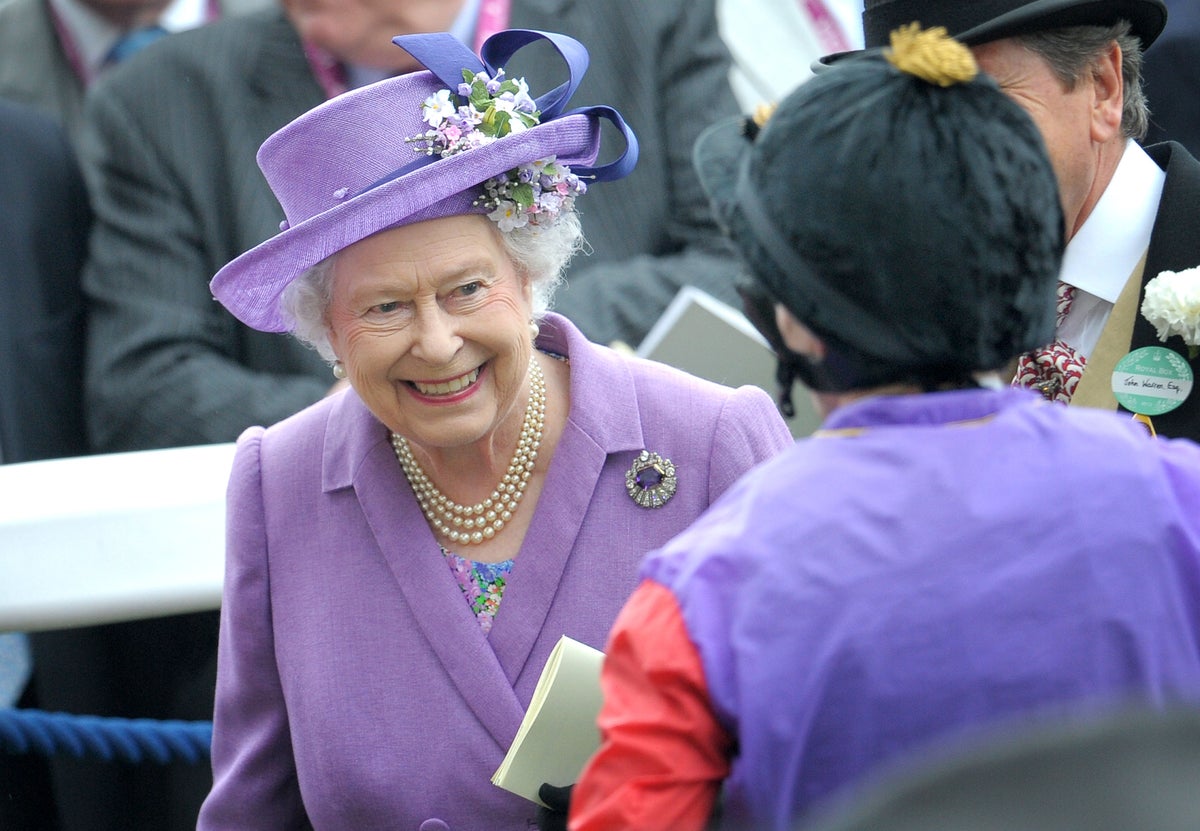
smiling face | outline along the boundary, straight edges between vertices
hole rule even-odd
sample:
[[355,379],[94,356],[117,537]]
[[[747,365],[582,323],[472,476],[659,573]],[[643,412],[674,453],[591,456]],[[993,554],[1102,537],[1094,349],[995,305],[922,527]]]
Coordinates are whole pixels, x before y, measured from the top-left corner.
[[328,319],[330,342],[352,385],[369,409],[391,430],[428,449],[453,449],[493,440],[499,427],[510,436],[523,419],[532,344],[529,328],[532,310],[529,282],[518,274],[493,223],[479,214],[441,218],[380,232],[345,249],[335,257]]

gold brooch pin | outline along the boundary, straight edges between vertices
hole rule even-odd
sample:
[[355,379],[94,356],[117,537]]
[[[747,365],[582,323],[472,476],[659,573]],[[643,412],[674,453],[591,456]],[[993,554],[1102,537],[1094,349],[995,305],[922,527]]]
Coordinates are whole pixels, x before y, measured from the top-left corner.
[[657,508],[666,504],[676,492],[677,486],[676,469],[672,462],[656,453],[643,450],[635,460],[626,474],[626,485],[629,496],[640,506],[646,508]]

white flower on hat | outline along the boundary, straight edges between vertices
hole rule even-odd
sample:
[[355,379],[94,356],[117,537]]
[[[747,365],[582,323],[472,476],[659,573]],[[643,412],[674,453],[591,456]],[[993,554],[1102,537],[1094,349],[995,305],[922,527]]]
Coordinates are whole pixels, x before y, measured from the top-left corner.
[[422,108],[423,120],[435,129],[441,126],[447,119],[456,114],[457,106],[451,99],[451,92],[447,89],[443,89],[426,99]]
[[1146,284],[1141,313],[1156,329],[1160,341],[1166,341],[1170,336],[1179,335],[1188,347],[1189,359],[1195,359],[1200,353],[1200,266],[1177,272],[1164,270]]
[[500,231],[505,232],[526,226],[529,221],[529,215],[516,202],[507,200],[499,203],[497,207],[486,216],[497,224]]

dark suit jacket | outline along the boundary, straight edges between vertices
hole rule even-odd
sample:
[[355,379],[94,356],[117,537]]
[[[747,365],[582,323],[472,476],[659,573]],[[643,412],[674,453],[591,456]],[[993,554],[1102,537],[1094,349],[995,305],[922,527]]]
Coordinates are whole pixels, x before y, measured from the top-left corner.
[[[1167,174],[1148,250],[1143,279],[1143,291],[1138,303],[1140,309],[1146,283],[1164,270],[1177,271],[1200,266],[1200,239],[1198,219],[1200,215],[1200,163],[1179,144],[1168,142],[1147,148],[1148,154]],[[1152,418],[1157,434],[1172,437],[1184,437],[1200,442],[1200,357],[1190,361],[1195,383],[1192,393],[1180,407],[1168,413]],[[1155,328],[1139,313],[1136,318],[1130,350],[1148,346],[1165,346],[1176,350],[1186,357],[1188,349],[1177,335],[1164,343],[1159,341]]]
[[29,108],[0,100],[0,190],[4,206],[0,213],[0,456],[5,463],[81,454],[85,451],[81,404],[83,329],[83,305],[78,279],[85,255],[90,215],[85,190],[72,153],[60,128],[49,118]]
[[[50,13],[48,0],[0,0],[0,97],[27,103],[59,119],[66,129],[73,143],[77,141],[82,125],[84,85],[72,68],[57,37]],[[272,0],[221,0],[222,13],[232,14],[266,6]]]
[[[0,462],[14,463],[83,453],[82,380],[83,306],[78,277],[84,260],[90,215],[83,184],[64,133],[52,119],[26,106],[0,100],[0,225]],[[12,755],[0,751],[0,827],[30,831],[53,830],[57,821],[46,759],[33,755]],[[43,707],[31,685],[18,703],[23,707]]]
[[[253,160],[258,147],[271,133],[323,100],[294,32],[281,14],[258,14],[183,33],[148,48],[93,87],[82,154],[99,217],[84,283],[91,315],[87,380],[91,438],[103,451],[232,440],[249,424],[271,424],[322,397],[334,379],[315,355],[284,336],[250,332],[211,299],[207,282],[225,262],[277,232],[282,212]],[[624,339],[636,345],[683,283],[695,282],[732,301],[733,260],[713,223],[689,159],[692,140],[703,126],[734,111],[726,53],[716,34],[711,1],[627,0],[599,3],[582,0],[515,0],[511,25],[576,33],[594,56],[591,69],[573,103],[612,103],[630,120],[641,141],[641,162],[628,181],[598,185],[578,203],[593,255],[576,260],[558,304],[594,340]],[[154,72],[138,72],[139,63],[153,56]]]
[[1166,29],[1145,53],[1142,72],[1145,90],[1151,110],[1151,122],[1146,143],[1174,140],[1184,145],[1193,156],[1200,156],[1200,5],[1194,0],[1168,0],[1169,14]]

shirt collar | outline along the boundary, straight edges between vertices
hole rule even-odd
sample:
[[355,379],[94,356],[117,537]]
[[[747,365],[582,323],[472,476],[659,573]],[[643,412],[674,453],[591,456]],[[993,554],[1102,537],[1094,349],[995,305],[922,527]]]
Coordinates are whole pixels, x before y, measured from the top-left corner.
[[1148,246],[1165,179],[1165,172],[1130,138],[1113,177],[1090,215],[1066,247],[1061,273],[1063,281],[1111,303],[1115,302],[1126,282]]

